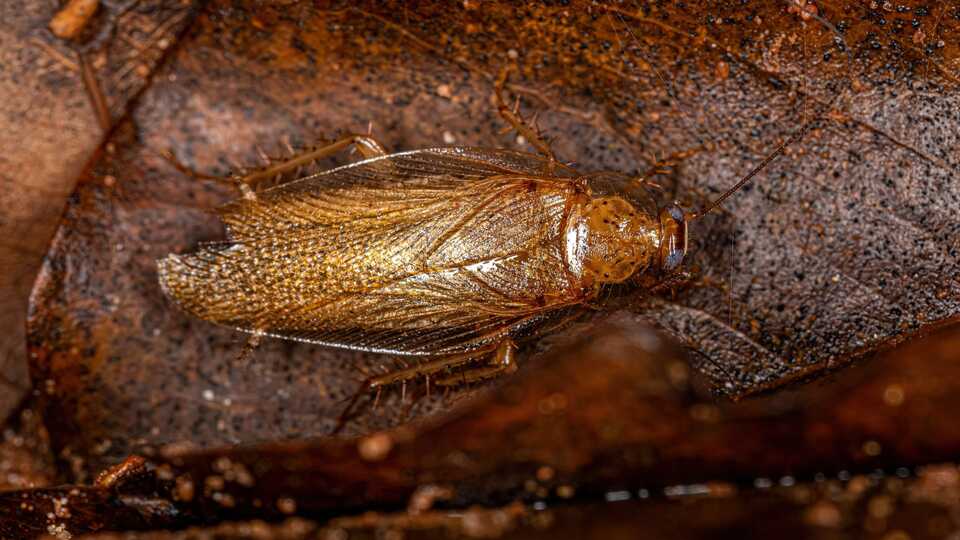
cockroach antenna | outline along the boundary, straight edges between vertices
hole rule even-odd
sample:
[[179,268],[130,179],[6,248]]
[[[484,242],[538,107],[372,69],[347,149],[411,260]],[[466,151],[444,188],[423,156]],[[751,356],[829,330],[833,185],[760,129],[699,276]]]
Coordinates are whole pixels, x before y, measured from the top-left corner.
[[715,200],[699,211],[691,214],[687,219],[691,221],[702,217],[719,207],[724,201],[739,190],[751,180],[768,165],[783,153],[786,147],[796,142],[802,138],[816,120],[816,119],[807,123],[797,132],[780,145],[772,152],[766,156],[762,162],[753,169],[732,187]]
[[[795,133],[768,155],[755,167],[732,187],[725,192],[719,197],[699,211],[688,215],[687,220],[692,221],[702,217],[719,207],[725,200],[738,191],[749,182],[768,165],[780,156],[788,146],[802,139],[812,126],[821,119],[825,112],[830,110],[842,92],[837,92],[823,110],[814,118],[807,122]],[[840,31],[830,22],[813,11],[805,11],[804,15],[815,20],[832,32],[835,36],[835,40],[842,45],[842,50],[847,54],[848,64],[852,64],[849,49]],[[796,1],[787,0],[787,4],[794,5]]]

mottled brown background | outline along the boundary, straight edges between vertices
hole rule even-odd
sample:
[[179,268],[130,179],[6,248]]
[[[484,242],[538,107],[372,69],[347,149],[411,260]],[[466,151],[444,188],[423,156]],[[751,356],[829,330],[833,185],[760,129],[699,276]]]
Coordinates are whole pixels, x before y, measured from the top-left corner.
[[[661,180],[670,196],[696,206],[729,184],[831,101],[831,113],[748,188],[694,229],[692,269],[709,284],[660,299],[629,298],[619,332],[641,334],[646,323],[665,330],[687,349],[692,367],[673,416],[623,409],[640,426],[681,425],[687,409],[700,410],[709,389],[735,397],[764,391],[845,365],[869,352],[954,321],[960,306],[958,219],[960,204],[956,39],[960,13],[950,4],[837,3],[819,11],[842,29],[850,55],[841,52],[830,31],[777,3],[688,3],[685,10],[637,4],[346,4],[295,2],[141,2],[125,9],[106,2],[86,38],[112,23],[116,31],[97,47],[63,43],[43,29],[56,6],[5,10],[3,89],[3,183],[4,265],[8,264],[10,332],[3,337],[1,412],[14,410],[29,389],[20,331],[28,292],[41,255],[49,256],[34,292],[30,325],[30,363],[37,392],[11,424],[26,434],[47,426],[57,468],[50,470],[41,438],[10,446],[37,474],[20,474],[10,486],[89,480],[93,473],[142,447],[181,441],[204,447],[325,435],[364,372],[384,363],[382,358],[270,341],[248,365],[234,365],[240,337],[181,315],[162,298],[155,284],[154,259],[223,235],[208,210],[230,193],[182,176],[157,154],[168,148],[189,165],[214,174],[257,161],[260,147],[271,153],[369,127],[390,149],[403,150],[444,143],[518,147],[491,105],[492,80],[504,64],[520,68],[508,88],[553,138],[558,155],[586,170],[641,171],[672,150],[700,149]],[[862,445],[880,443],[883,466],[912,465],[955,456],[957,439],[935,412],[949,408],[953,374],[948,356],[912,352],[943,370],[904,371],[916,361],[891,364],[890,381],[863,395],[880,400],[892,385],[916,384],[917,408],[890,411],[872,401],[834,410],[846,388],[867,376],[861,367],[840,372],[841,385],[821,396],[814,386],[734,407],[733,418],[773,418],[774,433],[789,432],[798,414],[810,418],[813,439],[738,437],[684,443],[700,464],[679,477],[669,460],[621,464],[612,474],[664,483],[870,466]],[[445,409],[458,396],[424,398],[410,409],[393,393],[346,432],[360,433]],[[545,351],[594,370],[600,357],[547,340],[529,344],[524,359]],[[654,445],[658,455],[705,432],[696,425]],[[629,437],[585,442],[582,452],[622,452]],[[67,194],[80,178],[50,250],[47,245]],[[573,467],[572,477],[585,485],[610,478]],[[816,442],[846,432],[850,438],[818,455]],[[87,93],[99,86],[108,112],[91,108]],[[613,368],[598,371],[602,380],[639,382]],[[308,455],[344,457],[353,450],[322,447]],[[529,385],[550,364],[531,359]],[[521,467],[515,477],[493,468],[507,486],[530,471]],[[532,437],[533,447],[551,447],[551,436]],[[712,460],[705,458],[732,441],[742,441]],[[86,63],[98,84],[82,83]],[[465,493],[485,492],[465,479]],[[755,456],[773,455],[762,468]]]

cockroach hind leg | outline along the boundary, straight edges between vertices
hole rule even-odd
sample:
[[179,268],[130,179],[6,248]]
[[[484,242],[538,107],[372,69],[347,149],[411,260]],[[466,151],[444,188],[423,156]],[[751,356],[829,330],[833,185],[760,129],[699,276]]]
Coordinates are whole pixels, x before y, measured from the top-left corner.
[[485,356],[493,351],[492,347],[466,353],[441,357],[425,362],[419,363],[370,378],[367,382],[369,390],[400,383],[408,382],[417,378],[435,374],[457,366],[467,364]]
[[[346,399],[346,404],[339,415],[336,423],[330,435],[334,436],[339,434],[347,424],[351,420],[360,412],[354,410],[362,397],[369,394],[372,389],[370,385],[372,378],[367,378],[360,386],[357,391],[354,392],[352,396]],[[382,388],[377,388],[377,392],[373,405],[374,408],[379,401]]]
[[519,111],[519,98],[513,108],[506,104],[503,95],[503,89],[506,85],[509,74],[512,70],[512,66],[507,66],[501,70],[494,87],[494,92],[500,116],[521,136],[526,140],[552,163],[557,163],[556,158],[548,142],[542,135],[536,124],[534,116],[532,125],[523,118]]
[[514,359],[515,346],[511,340],[503,340],[496,349],[487,348],[467,353],[436,358],[432,360],[399,369],[384,374],[369,377],[362,382],[356,392],[348,399],[345,407],[339,416],[336,425],[330,435],[335,435],[341,432],[348,422],[357,416],[360,412],[357,407],[362,397],[376,391],[376,400],[379,401],[379,397],[384,387],[400,384],[405,384],[420,377],[430,377],[432,386],[443,386],[431,376],[449,369],[472,362],[489,354],[494,353],[494,363],[500,362],[502,366],[496,371],[505,372],[515,370]]
[[465,369],[461,373],[434,381],[436,386],[446,386],[465,385],[516,372],[518,368],[516,361],[517,346],[512,339],[508,338],[501,341],[491,358],[490,362]]
[[386,155],[386,151],[382,144],[369,135],[351,134],[340,138],[332,142],[318,146],[296,153],[290,157],[278,159],[271,158],[268,165],[236,178],[241,185],[246,185],[253,189],[262,182],[278,179],[282,179],[292,173],[315,164],[320,160],[331,156],[349,147],[353,146],[361,155],[365,159]]
[[364,159],[386,155],[386,151],[382,144],[369,135],[350,134],[331,142],[302,151],[288,158],[274,159],[267,165],[247,173],[230,175],[222,177],[200,173],[179,162],[170,149],[160,154],[180,172],[197,179],[214,181],[230,184],[238,188],[243,198],[256,201],[256,186],[263,182],[283,177],[306,166],[312,165],[322,159],[333,155],[351,146],[355,147]]
[[158,153],[161,157],[181,173],[196,180],[216,182],[229,185],[237,189],[243,198],[248,199],[256,199],[255,191],[244,181],[242,176],[238,175],[217,176],[199,172],[191,168],[182,162],[177,158],[172,150],[168,149]]

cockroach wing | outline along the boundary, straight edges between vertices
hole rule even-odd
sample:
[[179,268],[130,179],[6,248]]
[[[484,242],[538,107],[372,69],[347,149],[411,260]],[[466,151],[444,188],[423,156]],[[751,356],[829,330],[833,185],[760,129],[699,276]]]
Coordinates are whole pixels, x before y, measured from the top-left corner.
[[[444,205],[451,189],[460,188],[464,182],[472,182],[498,176],[574,177],[575,171],[557,163],[551,172],[548,160],[535,155],[513,151],[464,147],[442,147],[393,154],[369,159],[289,182],[258,194],[261,204],[250,204],[242,199],[222,207],[220,213],[233,240],[244,240],[257,237],[266,230],[275,231],[304,226],[339,226],[342,221],[389,218],[392,213],[403,212],[422,205]],[[443,209],[421,208],[424,212]]]
[[171,255],[158,263],[163,291],[185,310],[201,318],[238,329],[302,341],[354,349],[405,354],[447,354],[483,348],[566,307],[579,303],[579,288],[572,284],[564,263],[561,228],[573,193],[572,172],[561,166],[548,177],[547,161],[522,153],[461,148],[443,148],[396,154],[370,159],[285,184],[258,194],[257,200],[238,200],[219,209],[233,244],[206,248],[188,256]]

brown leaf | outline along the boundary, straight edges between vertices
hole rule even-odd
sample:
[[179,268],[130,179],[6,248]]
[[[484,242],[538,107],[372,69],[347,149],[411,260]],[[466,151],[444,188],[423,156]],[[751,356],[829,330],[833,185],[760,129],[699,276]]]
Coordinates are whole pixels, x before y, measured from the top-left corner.
[[[227,523],[209,527],[196,527],[184,531],[116,534],[105,533],[91,537],[100,540],[250,539],[275,538],[286,540],[339,537],[370,539],[402,534],[404,538],[466,538],[537,539],[632,538],[642,529],[644,538],[662,539],[769,538],[837,539],[862,535],[872,538],[940,538],[957,529],[956,506],[945,500],[958,495],[957,468],[944,466],[925,469],[915,478],[856,476],[847,482],[829,481],[745,492],[720,484],[692,486],[699,495],[649,496],[640,500],[636,494],[626,493],[633,500],[586,504],[549,504],[543,509],[509,507],[493,509],[439,510],[420,515],[369,512],[356,517],[338,518],[321,524],[296,517],[275,525],[260,521]],[[953,481],[942,482],[940,478],[953,476]],[[623,493],[611,491],[611,496],[624,497]]]
[[82,486],[70,486],[63,488],[49,488],[18,491],[0,492],[0,534],[4,538],[28,539],[47,535],[59,539],[70,538],[75,534],[104,529],[139,529],[168,526],[176,521],[164,513],[169,506],[166,502],[140,499],[136,497],[125,497],[121,502],[116,494],[101,488]]
[[[105,4],[91,19],[70,19],[77,24],[77,43],[57,39],[46,29],[56,12],[54,3],[4,3],[0,8],[4,27],[0,34],[0,62],[4,67],[0,76],[0,165],[0,284],[0,326],[6,330],[0,338],[0,419],[6,418],[29,388],[25,356],[23,327],[29,292],[66,199],[78,176],[101,143],[103,134],[112,127],[114,120],[123,114],[129,101],[144,87],[152,71],[184,24],[189,5],[174,6],[160,1],[144,1],[121,12]],[[97,39],[97,34],[114,38],[108,43]]]
[[494,393],[416,431],[406,428],[349,441],[317,440],[208,451],[169,446],[157,459],[172,466],[165,476],[196,487],[181,505],[208,516],[266,516],[279,514],[280,500],[290,500],[301,515],[385,505],[402,508],[421,485],[443,485],[453,490],[448,504],[503,503],[515,499],[543,498],[568,485],[581,497],[598,497],[609,491],[644,489],[653,490],[711,480],[739,481],[792,475],[807,479],[818,473],[835,474],[845,470],[890,470],[907,465],[950,460],[960,452],[960,433],[951,419],[936,412],[953,408],[960,372],[947,367],[960,333],[945,334],[872,363],[831,382],[744,403],[718,405],[695,397],[687,365],[669,352],[653,333],[637,324],[635,317],[620,313],[594,332],[555,353],[539,359],[532,369],[506,382]]
[[43,420],[39,414],[30,408],[25,408],[17,415],[13,415],[5,425],[0,443],[0,491],[23,489],[51,485],[56,474],[50,449],[50,442],[43,424]]
[[[778,509],[782,519],[830,529],[859,523],[869,527],[923,527],[923,509],[955,509],[960,476],[955,465],[921,469],[918,478],[900,482],[912,472],[906,465],[948,459],[960,452],[960,435],[952,418],[937,412],[954,408],[960,375],[953,361],[960,336],[956,331],[911,346],[828,383],[749,402],[719,405],[695,398],[686,364],[670,354],[662,340],[636,323],[636,317],[622,312],[587,336],[538,361],[532,369],[511,379],[495,392],[418,431],[402,428],[350,441],[318,440],[267,444],[255,447],[196,450],[168,446],[155,459],[156,482],[141,475],[89,500],[71,500],[69,507],[78,518],[68,523],[72,532],[132,526],[118,518],[133,513],[145,520],[135,526],[164,526],[233,519],[275,519],[291,514],[317,517],[379,509],[423,508],[413,503],[428,485],[443,489],[435,506],[459,508],[481,502],[494,505],[513,500],[571,499],[580,503],[566,517],[587,525],[584,501],[654,496],[655,500],[630,506],[640,515],[654,516],[673,511],[658,500],[661,494],[673,497],[698,493],[723,498],[745,491],[712,510],[689,507],[681,530],[700,519],[773,527],[778,521],[753,512],[771,502],[762,490],[776,484],[789,487],[781,493],[797,505]],[[330,528],[401,528],[438,522],[407,515],[337,520]],[[11,525],[11,508],[42,495],[57,499],[74,488],[22,492],[0,499],[0,532]],[[47,525],[48,508],[18,510],[16,523]],[[892,496],[879,518],[873,502],[863,514],[867,497]],[[595,511],[617,517],[611,527],[635,523],[612,507]],[[888,478],[875,474],[849,479],[848,471],[888,471]],[[912,506],[898,526],[889,511]],[[850,482],[803,483],[816,475]],[[98,501],[113,501],[95,515],[87,510]],[[668,526],[663,519],[647,524],[651,527]]]
[[[634,301],[633,308],[690,347],[696,364],[719,390],[735,395],[751,394],[826,369],[956,317],[959,298],[956,277],[957,135],[946,118],[958,109],[956,87],[945,69],[957,55],[955,43],[929,53],[917,50],[868,8],[855,2],[822,16],[844,22],[853,64],[836,47],[831,33],[772,4],[754,8],[691,6],[688,11],[613,12],[585,4],[577,7],[485,5],[462,12],[426,2],[415,11],[378,5],[321,10],[308,1],[277,6],[214,1],[199,16],[187,39],[139,100],[132,116],[75,193],[34,293],[30,331],[33,373],[46,397],[46,417],[57,452],[77,458],[79,480],[143,445],[187,441],[200,447],[326,435],[363,377],[393,360],[274,341],[241,366],[235,360],[241,344],[237,335],[177,313],[157,288],[154,261],[167,253],[190,251],[200,242],[223,239],[219,224],[206,211],[231,194],[218,187],[186,178],[157,155],[168,147],[189,166],[224,174],[232,163],[255,164],[258,146],[273,152],[369,127],[390,149],[408,149],[448,142],[513,147],[490,103],[493,74],[514,60],[525,74],[508,88],[539,112],[561,158],[578,160],[582,169],[645,170],[657,158],[678,149],[706,148],[677,166],[679,196],[698,205],[726,187],[840,91],[839,110],[727,205],[732,211],[697,222],[694,268],[719,286],[697,289],[673,299]],[[361,433],[404,422],[409,412],[394,392],[347,431]],[[748,451],[742,474],[779,470],[794,461],[770,461]],[[435,396],[412,407],[411,416],[447,409],[455,396]],[[823,455],[813,446],[804,460],[854,460],[847,451]],[[900,459],[941,456],[939,446],[925,454],[890,454]],[[580,363],[593,365],[605,352],[596,349]],[[716,77],[720,60],[728,64],[729,74]],[[957,22],[940,17],[944,33]]]

